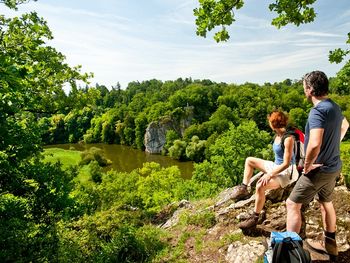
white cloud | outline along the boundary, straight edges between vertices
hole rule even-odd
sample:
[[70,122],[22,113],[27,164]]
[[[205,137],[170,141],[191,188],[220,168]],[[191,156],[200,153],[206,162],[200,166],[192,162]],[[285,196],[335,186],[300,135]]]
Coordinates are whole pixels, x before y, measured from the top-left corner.
[[90,16],[88,17],[103,19],[103,20],[108,19],[125,23],[132,21],[129,19],[124,17],[109,13],[99,13],[83,9],[79,9],[69,8],[65,7],[53,6],[38,2],[38,6],[35,7],[44,12],[47,12],[62,16],[63,13],[66,17],[68,15],[77,16],[85,16],[83,17]]
[[343,37],[343,35],[331,33],[322,32],[312,31],[308,31],[304,32],[300,32],[296,34],[304,36],[322,37],[341,38]]
[[[55,38],[50,44],[67,56],[67,62],[71,65],[81,64],[83,71],[94,72],[95,76],[91,83],[97,82],[106,86],[115,85],[118,80],[124,88],[130,81],[156,78],[162,80],[169,80],[181,77],[204,78],[232,83],[251,81],[259,83],[277,81],[289,78],[298,78],[308,71],[315,69],[324,69],[329,75],[333,75],[342,65],[330,65],[327,60],[328,50],[334,47],[342,47],[339,43],[344,25],[338,24],[333,27],[341,29],[330,31],[320,24],[301,32],[299,28],[289,27],[279,30],[270,25],[270,21],[260,14],[246,12],[242,9],[237,12],[237,21],[233,23],[230,42],[217,44],[211,37],[201,38],[195,35],[194,17],[192,11],[198,4],[198,0],[154,0],[155,7],[151,7],[155,15],[141,18],[124,14],[114,10],[103,10],[99,12],[80,2],[84,8],[73,9],[68,1],[56,1],[51,5],[42,1],[32,2],[20,9],[28,9],[33,8],[47,20]],[[122,2],[126,7],[130,2]],[[159,4],[163,9],[156,10]],[[324,30],[315,30],[320,27]]]
[[237,12],[236,16],[235,17],[236,20],[233,25],[235,27],[237,27],[249,29],[274,29],[275,31],[275,27],[272,26],[270,21],[269,20],[257,17],[250,16],[243,13]]
[[350,9],[346,10],[339,16],[342,18],[346,18],[350,16]]

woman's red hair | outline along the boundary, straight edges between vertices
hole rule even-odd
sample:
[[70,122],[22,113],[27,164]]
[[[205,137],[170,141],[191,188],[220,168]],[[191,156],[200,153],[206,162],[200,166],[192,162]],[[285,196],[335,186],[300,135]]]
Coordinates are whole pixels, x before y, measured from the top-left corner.
[[284,113],[281,111],[273,111],[268,117],[268,119],[270,123],[273,128],[284,128],[287,126],[288,120],[288,116]]

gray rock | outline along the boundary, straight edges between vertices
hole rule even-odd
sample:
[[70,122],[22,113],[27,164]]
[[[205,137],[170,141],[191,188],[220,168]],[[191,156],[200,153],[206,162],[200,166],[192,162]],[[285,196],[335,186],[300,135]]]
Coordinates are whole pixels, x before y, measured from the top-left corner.
[[162,150],[166,142],[166,131],[170,129],[170,125],[163,125],[159,122],[151,122],[148,126],[146,130],[146,132],[144,138],[145,151],[149,153],[161,153]]
[[174,130],[183,136],[185,129],[189,127],[193,118],[193,114],[194,106],[188,106],[184,107],[184,111],[183,116],[181,116],[180,120],[175,120],[168,116],[163,117],[158,121],[151,122],[146,129],[145,133],[144,138],[145,151],[152,154],[157,154],[161,153],[163,149],[166,142],[166,134],[168,130]]
[[247,244],[243,244],[242,242],[238,241],[235,242],[229,245],[227,252],[227,254],[225,258],[227,262],[232,263],[247,263],[256,262],[259,258],[263,256],[265,250],[265,246],[260,242],[255,241],[251,241]]
[[158,226],[165,229],[170,228],[178,224],[180,217],[181,213],[186,209],[190,208],[194,208],[193,207],[189,201],[185,200],[181,200],[177,205],[178,208],[177,209],[173,214],[170,219],[168,219],[165,223]]

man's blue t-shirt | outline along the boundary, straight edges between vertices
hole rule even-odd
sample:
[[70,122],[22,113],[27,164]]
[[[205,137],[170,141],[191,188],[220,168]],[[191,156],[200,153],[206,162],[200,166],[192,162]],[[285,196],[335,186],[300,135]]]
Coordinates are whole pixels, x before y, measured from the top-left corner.
[[323,172],[330,173],[335,172],[341,169],[342,164],[340,158],[340,145],[341,127],[343,119],[344,118],[338,105],[330,99],[327,99],[320,102],[314,107],[310,111],[305,129],[305,152],[309,141],[310,130],[317,128],[323,128],[324,130],[323,138],[322,143],[319,154],[315,162],[317,164],[324,164],[319,170]]

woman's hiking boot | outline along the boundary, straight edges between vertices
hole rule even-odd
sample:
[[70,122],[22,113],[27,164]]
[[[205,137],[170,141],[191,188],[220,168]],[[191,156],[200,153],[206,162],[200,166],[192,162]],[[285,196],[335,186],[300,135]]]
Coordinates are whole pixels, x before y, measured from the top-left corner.
[[[241,222],[246,220],[250,218],[252,214],[256,213],[253,210],[249,212],[246,212],[239,214],[236,218]],[[266,218],[266,211],[264,210],[262,210],[259,215],[258,224],[264,223],[263,222]]]
[[238,185],[233,188],[232,199],[237,202],[237,201],[241,200],[246,199],[251,195],[248,190],[246,185],[240,184],[242,185]]
[[255,213],[252,213],[249,218],[248,218],[244,221],[238,224],[237,226],[242,229],[246,229],[254,227],[258,224],[259,217],[260,216]]
[[319,253],[324,254],[328,254],[330,257],[331,261],[335,261],[338,255],[338,251],[337,247],[336,240],[326,236],[325,235],[323,240],[317,240],[307,239],[306,242],[311,249]]

